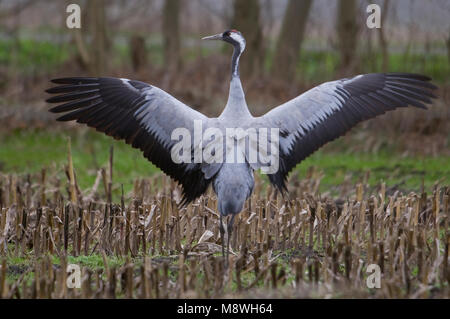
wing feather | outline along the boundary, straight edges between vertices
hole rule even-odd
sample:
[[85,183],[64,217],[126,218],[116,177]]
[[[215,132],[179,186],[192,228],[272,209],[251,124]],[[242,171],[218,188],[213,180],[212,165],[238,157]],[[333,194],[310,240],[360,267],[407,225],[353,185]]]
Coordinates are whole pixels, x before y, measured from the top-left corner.
[[177,164],[171,160],[171,148],[175,142],[171,140],[171,133],[176,128],[186,128],[192,132],[195,119],[205,122],[209,119],[202,114],[192,109],[160,89],[142,82],[125,79],[109,78],[72,77],[56,79],[50,81],[58,85],[47,90],[48,93],[56,95],[47,99],[48,103],[59,103],[49,110],[54,113],[64,113],[56,120],[63,121],[75,121],[85,124],[117,139],[121,139],[142,151],[144,156],[168,175],[180,183],[183,188],[183,204],[190,202],[205,192],[211,180],[211,175],[207,180],[200,164],[191,164],[187,163]]
[[369,119],[400,107],[405,107],[409,105],[419,108],[426,109],[426,104],[431,104],[432,99],[437,97],[431,92],[437,88],[430,81],[431,79],[423,75],[403,73],[371,74],[359,75],[349,79],[344,79],[325,83],[314,88],[280,106],[275,108],[256,120],[261,126],[270,127],[278,127],[282,133],[280,139],[280,163],[278,173],[268,175],[270,180],[280,191],[286,190],[286,180],[289,173],[296,165],[323,145],[344,134],[359,122]]

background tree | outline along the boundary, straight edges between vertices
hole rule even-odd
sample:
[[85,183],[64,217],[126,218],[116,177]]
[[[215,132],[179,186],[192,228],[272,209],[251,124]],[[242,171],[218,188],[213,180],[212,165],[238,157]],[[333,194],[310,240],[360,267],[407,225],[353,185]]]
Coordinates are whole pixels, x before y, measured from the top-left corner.
[[241,31],[246,39],[246,45],[247,49],[242,58],[241,69],[243,76],[255,76],[262,72],[263,65],[265,56],[264,51],[262,31],[260,21],[260,6],[258,0],[234,0],[234,13],[231,25],[231,27]]
[[139,34],[134,34],[136,35],[131,36],[129,43],[130,43],[130,50],[132,66],[134,71],[136,72],[147,65],[148,61],[147,57],[147,53],[145,45],[145,37]]
[[93,41],[96,45],[91,46],[92,50],[93,62],[91,66],[91,70],[97,74],[101,75],[106,71],[108,58],[107,57],[108,48],[110,47],[110,41],[108,37],[107,28],[107,20],[105,12],[105,0],[97,0],[95,1],[88,1],[90,16],[90,24],[93,28],[92,32],[93,36]]
[[358,8],[356,0],[340,0],[338,4],[337,15],[337,24],[338,46],[340,53],[340,64],[341,72],[345,74],[353,73],[357,65],[357,54],[356,56],[358,28],[357,15]]
[[272,72],[276,77],[290,80],[294,77],[297,63],[299,58],[299,54],[309,12],[312,4],[312,0],[299,1],[297,0],[290,0],[285,13],[281,30],[279,35],[272,67]]
[[163,13],[163,21],[162,25],[163,29],[164,47],[164,59],[166,66],[167,72],[165,73],[169,74],[173,72],[180,67],[180,46],[181,48],[180,39],[180,0],[166,0],[164,4]]
[[447,49],[447,53],[449,64],[450,62],[450,29],[449,32],[446,42]]
[[385,34],[384,29],[384,22],[386,21],[386,17],[388,13],[389,9],[390,0],[384,0],[384,1],[381,14],[381,28],[378,29],[379,42],[380,44],[382,55],[382,69],[384,72],[388,71],[389,59],[388,49],[388,45]]
[[83,26],[81,29],[73,29],[74,40],[78,51],[78,59],[82,67],[92,75],[103,75],[106,73],[108,66],[108,54],[111,43],[108,33],[108,25],[104,0],[98,0],[94,1],[88,1],[84,3],[87,10],[81,10],[84,14],[81,22]]

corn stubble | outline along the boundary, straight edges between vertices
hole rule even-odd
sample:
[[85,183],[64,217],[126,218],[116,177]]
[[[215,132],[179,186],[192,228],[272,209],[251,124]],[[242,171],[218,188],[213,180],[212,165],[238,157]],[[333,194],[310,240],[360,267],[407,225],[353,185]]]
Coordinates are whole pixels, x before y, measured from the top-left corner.
[[[83,191],[79,188],[71,158],[69,141],[68,163],[64,182],[44,169],[37,175],[0,175],[0,298],[225,298],[229,297],[272,298],[301,298],[305,297],[334,298],[449,298],[450,273],[448,261],[450,236],[449,225],[450,186],[435,187],[431,193],[408,193],[387,189],[384,184],[373,190],[364,183],[345,185],[348,196],[323,197],[317,192],[321,176],[315,173],[300,181],[294,175],[290,183],[290,198],[283,198],[257,176],[254,193],[241,214],[236,217],[235,230],[231,239],[230,268],[225,268],[220,246],[219,221],[216,198],[212,191],[187,207],[179,209],[180,189],[163,175],[134,181],[134,189],[130,194],[122,195],[119,203],[113,202],[112,189],[121,187],[112,181],[113,163],[112,148],[108,167],[100,170],[92,188]],[[68,288],[66,282],[70,273],[66,272],[69,256],[94,255],[102,256],[104,267],[96,269],[81,266],[81,288]],[[7,280],[9,268],[7,257],[26,256],[33,260],[14,283]],[[381,272],[381,288],[368,288],[366,282],[369,275],[366,271],[369,264],[379,265]],[[120,266],[108,265],[108,256],[117,256],[123,260]],[[34,273],[32,280],[24,280],[28,273]],[[52,263],[56,256],[59,264]]]

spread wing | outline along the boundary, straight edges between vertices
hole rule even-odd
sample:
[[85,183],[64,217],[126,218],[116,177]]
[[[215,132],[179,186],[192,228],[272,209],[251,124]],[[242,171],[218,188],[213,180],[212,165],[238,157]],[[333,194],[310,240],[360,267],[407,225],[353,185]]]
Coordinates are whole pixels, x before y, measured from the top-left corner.
[[171,140],[171,134],[175,128],[185,128],[193,133],[194,120],[207,121],[208,117],[190,108],[167,93],[160,89],[142,82],[125,79],[111,78],[62,78],[51,81],[60,85],[49,89],[48,93],[57,95],[48,99],[47,102],[61,104],[49,110],[53,113],[66,113],[57,119],[61,121],[70,121],[74,120],[79,123],[83,123],[117,139],[121,139],[142,151],[144,156],[168,175],[180,183],[183,188],[183,203],[187,203],[193,200],[205,192],[210,182],[210,177],[207,179],[202,171],[200,164],[190,163],[175,164],[171,157],[171,149],[176,141]]
[[286,189],[286,178],[291,170],[304,159],[326,143],[335,139],[345,133],[358,123],[397,108],[411,106],[426,109],[425,105],[431,103],[431,99],[436,97],[430,92],[437,88],[432,84],[428,82],[432,79],[422,75],[398,73],[387,73],[385,74],[366,74],[347,79],[343,79],[322,84],[289,101],[282,105],[275,108],[256,120],[264,126],[280,128],[280,148],[279,169],[276,173],[268,175],[270,180],[281,192]]

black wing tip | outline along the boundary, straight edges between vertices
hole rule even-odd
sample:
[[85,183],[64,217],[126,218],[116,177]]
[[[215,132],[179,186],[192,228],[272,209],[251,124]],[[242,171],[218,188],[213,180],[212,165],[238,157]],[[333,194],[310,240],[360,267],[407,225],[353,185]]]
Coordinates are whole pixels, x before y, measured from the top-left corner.
[[428,83],[430,89],[433,90],[437,90],[438,89],[438,85],[437,87],[436,85],[432,83]]
[[57,96],[53,96],[47,99],[46,100],[47,103],[60,103],[60,97],[58,94]]
[[[48,111],[52,113],[61,113],[58,111],[59,107],[60,106],[57,106],[50,108]],[[48,102],[48,99],[47,101],[46,99],[47,103],[51,103],[52,102]]]
[[428,89],[435,90],[439,88],[435,85],[436,84],[430,83],[433,79],[430,77],[426,75],[415,73],[409,73],[391,72],[389,73],[385,73],[385,75],[389,77],[400,78],[415,80],[426,83]]
[[289,172],[288,172],[282,171],[284,172],[279,172],[274,174],[270,174],[268,175],[270,183],[274,186],[277,191],[279,191],[282,196],[283,196],[285,195],[283,194],[288,192],[287,183],[287,178],[289,174]]
[[81,83],[79,84],[88,83],[94,83],[98,81],[100,79],[97,77],[67,77],[63,78],[59,78],[51,79],[50,81],[51,83],[60,84],[72,84]]
[[67,116],[68,114],[61,116],[56,119],[56,121],[61,122],[65,122],[74,120],[73,118],[69,118],[71,119],[67,118]]
[[58,105],[51,108],[48,111],[52,113],[60,113],[65,112],[72,111],[77,108],[75,107],[74,109],[73,107],[69,108],[66,106],[68,104],[61,104],[63,105]]
[[[184,193],[182,197],[182,198],[178,204],[177,204],[179,208],[183,208],[187,207],[190,203],[194,201],[197,198],[192,198],[185,193]],[[197,199],[199,197],[198,195]]]
[[[401,79],[410,80],[414,80],[413,85],[419,86],[426,90],[429,98],[433,99],[437,99],[438,95],[432,93],[439,88],[435,84],[431,83],[432,79],[431,77],[421,74],[411,73],[398,73],[392,72],[394,73],[386,73],[386,76],[393,78],[397,81],[401,82]],[[426,110],[428,109],[422,102],[421,105],[412,105],[415,107]],[[429,101],[424,103],[426,104],[430,104],[433,102]]]
[[427,82],[432,80],[432,78],[428,76],[421,74],[416,73],[398,72],[387,72],[389,73],[384,73],[388,76],[400,77],[409,78],[415,79],[423,81],[427,81]]
[[[64,85],[71,84],[78,84],[97,83],[99,79],[100,78],[86,77],[68,77],[64,78],[59,78],[51,79],[49,82],[56,84]],[[61,90],[62,86],[57,86],[49,88],[44,91],[49,94],[53,94],[64,93]],[[47,104],[48,103],[59,103],[59,97],[61,96],[56,96],[46,99]]]

